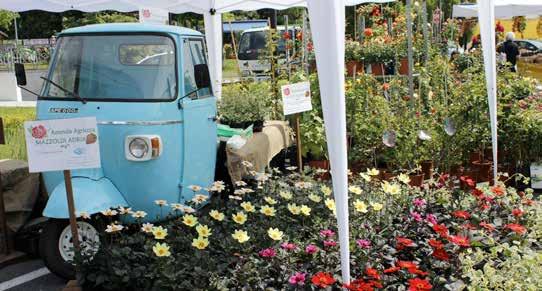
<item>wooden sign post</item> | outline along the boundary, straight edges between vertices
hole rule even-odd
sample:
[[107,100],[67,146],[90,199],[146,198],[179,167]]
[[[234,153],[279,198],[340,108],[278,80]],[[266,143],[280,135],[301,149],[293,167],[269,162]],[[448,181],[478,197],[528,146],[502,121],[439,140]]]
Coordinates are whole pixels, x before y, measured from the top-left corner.
[[[24,123],[26,143],[27,147],[29,167],[29,172],[63,171],[66,191],[67,210],[69,218],[75,255],[74,258],[80,251],[80,244],[79,240],[76,216],[76,208],[72,184],[71,171],[75,169],[97,168],[101,167],[98,135],[96,118],[91,117],[89,118],[81,118],[35,121],[28,121]],[[67,291],[77,291],[82,290],[78,285],[76,281],[70,281],[64,290]],[[76,272],[76,278],[78,278],[78,271],[77,264],[75,264]]]
[[303,82],[285,85],[281,87],[283,106],[283,112],[285,116],[295,114],[295,130],[296,134],[297,162],[298,168],[301,174],[303,169],[302,156],[301,134],[300,125],[300,113],[303,112],[312,110],[311,97],[310,82]]

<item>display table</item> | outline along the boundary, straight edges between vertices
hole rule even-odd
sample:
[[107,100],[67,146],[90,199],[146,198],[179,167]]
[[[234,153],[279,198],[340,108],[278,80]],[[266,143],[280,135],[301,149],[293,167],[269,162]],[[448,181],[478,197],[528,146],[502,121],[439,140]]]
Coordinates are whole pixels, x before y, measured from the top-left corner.
[[[275,155],[279,153],[284,149],[290,147],[294,141],[294,137],[293,132],[286,121],[267,121],[264,125],[262,132],[253,133],[253,136],[248,138],[245,145],[238,149],[226,146],[227,162],[227,166],[232,182],[239,181],[246,177],[252,176],[249,171],[263,172]],[[242,163],[244,161],[251,163],[253,168],[248,167]]]

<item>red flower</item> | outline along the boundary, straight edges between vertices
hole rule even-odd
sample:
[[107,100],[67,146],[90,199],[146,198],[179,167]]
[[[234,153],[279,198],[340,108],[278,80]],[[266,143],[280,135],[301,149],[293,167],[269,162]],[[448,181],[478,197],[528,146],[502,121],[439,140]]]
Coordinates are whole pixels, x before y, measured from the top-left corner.
[[504,195],[505,193],[505,189],[503,187],[499,186],[495,186],[491,188],[491,190],[495,195],[500,196]]
[[468,186],[468,187],[473,188],[477,185],[476,184],[475,181],[471,178],[467,176],[461,176],[460,179],[460,181]]
[[482,192],[480,189],[476,188],[472,190],[472,193],[474,196],[479,198],[484,196],[483,190]]
[[427,279],[414,278],[408,280],[409,284],[409,291],[426,291],[431,290],[432,286]]
[[468,230],[475,230],[476,228],[476,226],[470,223],[466,223],[462,225],[462,228]]
[[333,285],[336,281],[330,274],[322,272],[317,272],[311,279],[312,283],[316,286],[322,288],[326,288],[331,285]]
[[496,24],[495,31],[499,33],[504,33],[505,29],[503,25],[502,25],[500,21],[499,20]]
[[400,270],[402,268],[395,266],[393,267],[391,267],[384,270],[383,273],[387,274],[390,273],[394,273]]
[[503,228],[508,229],[509,229],[514,232],[518,234],[524,234],[527,230],[524,226],[517,224],[508,224]]
[[531,206],[535,204],[535,201],[530,199],[526,199],[522,201],[522,204],[526,205]]
[[357,280],[353,280],[350,284],[344,284],[343,287],[349,290],[356,291],[373,291],[375,287],[376,288],[381,288],[383,287],[381,283],[377,281],[365,281],[361,279],[355,279]]
[[383,83],[382,87],[384,91],[388,91],[390,88],[390,84],[388,83]]
[[428,242],[430,246],[431,246],[436,249],[441,249],[445,246],[444,245],[442,242],[435,239],[430,239]]
[[375,7],[374,5],[370,14],[370,16],[375,17],[381,16],[380,15],[380,7],[375,5]]
[[399,261],[401,260],[397,261],[396,265],[401,268],[411,269],[412,268],[417,268],[417,264],[413,263],[415,262],[407,261]]
[[373,30],[370,28],[366,28],[364,31],[364,35],[367,37],[369,37],[373,36]]
[[449,236],[449,240],[453,243],[459,246],[468,247],[470,246],[470,242],[468,238],[463,236],[458,235],[456,236]]
[[493,225],[482,221],[482,222],[479,223],[479,225],[489,231],[490,231],[490,232],[495,230],[495,227]]
[[408,268],[407,271],[411,274],[423,276],[427,276],[428,274],[428,272],[423,271],[417,268]]
[[308,42],[307,44],[307,48],[308,52],[312,52],[314,48],[313,45],[313,43],[312,42]]
[[461,210],[457,210],[452,213],[453,216],[459,218],[466,219],[470,218],[470,214],[466,211]]
[[524,213],[524,211],[523,210],[519,208],[516,208],[512,210],[512,214],[516,217],[519,217],[523,215]]
[[397,242],[396,248],[399,250],[401,250],[407,247],[411,247],[414,246],[414,242],[410,239],[402,237],[398,237],[396,238]]
[[284,39],[289,40],[291,39],[291,36],[289,32],[287,31],[283,33],[283,37]]
[[44,138],[47,134],[47,132],[46,128],[42,125],[38,125],[36,126],[31,128],[31,134],[33,138],[40,139]]
[[300,32],[297,32],[296,37],[297,40],[301,40],[303,39],[303,35],[302,31],[298,31]]
[[432,226],[433,230],[437,233],[443,237],[447,237],[448,235],[448,231],[447,227],[443,224],[436,224]]
[[374,279],[378,280],[380,279],[380,275],[378,274],[378,270],[376,269],[367,267],[365,271],[366,275],[373,278]]
[[435,249],[432,254],[432,256],[439,260],[444,261],[448,261],[450,258],[447,252],[443,249],[439,248],[440,249]]

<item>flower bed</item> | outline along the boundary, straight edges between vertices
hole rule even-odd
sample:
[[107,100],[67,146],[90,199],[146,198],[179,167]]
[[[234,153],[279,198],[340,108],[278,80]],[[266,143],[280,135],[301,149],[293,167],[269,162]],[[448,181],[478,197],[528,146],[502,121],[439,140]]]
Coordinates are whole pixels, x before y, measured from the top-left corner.
[[[296,173],[260,175],[249,185],[240,181],[235,192],[226,199],[215,198],[203,210],[193,211],[207,197],[201,196],[187,206],[161,201],[156,202],[168,219],[159,226],[141,222],[145,214],[121,209],[119,213],[105,212],[105,218],[91,218],[109,224],[102,238],[102,247],[92,260],[82,255],[79,260],[85,285],[107,289],[139,290],[248,289],[312,289],[344,286],[351,290],[437,290],[450,289],[495,290],[490,286],[499,286],[509,271],[520,290],[535,290],[541,283],[540,241],[542,237],[541,208],[538,200],[533,200],[531,191],[520,192],[502,185],[477,188],[473,185],[466,190],[450,189],[444,175],[420,188],[408,186],[409,176],[401,175],[387,183],[377,179],[378,171],[373,169],[351,178],[349,190],[352,282],[347,286],[340,282],[340,268],[334,200],[329,184]],[[136,224],[120,226],[127,216],[136,216]],[[522,272],[512,270],[515,263],[521,263]],[[212,188],[220,191],[219,183]],[[185,213],[176,218],[171,215]]]

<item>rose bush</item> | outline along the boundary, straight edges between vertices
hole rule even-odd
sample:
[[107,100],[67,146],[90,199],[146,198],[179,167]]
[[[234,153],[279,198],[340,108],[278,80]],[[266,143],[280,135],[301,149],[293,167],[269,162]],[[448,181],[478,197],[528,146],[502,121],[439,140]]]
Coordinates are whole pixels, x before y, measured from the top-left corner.
[[[258,174],[251,182],[236,181],[236,191],[226,198],[214,197],[205,208],[195,211],[208,197],[204,195],[184,205],[158,201],[166,219],[160,226],[143,223],[144,213],[123,209],[106,212],[100,219],[107,223],[109,232],[103,234],[101,249],[93,257],[78,256],[84,284],[96,288],[129,290],[246,289],[310,289],[343,287],[353,290],[444,290],[476,289],[480,281],[490,288],[499,284],[505,274],[521,256],[525,257],[524,270],[534,270],[526,275],[530,282],[540,282],[540,260],[536,260],[541,248],[542,225],[540,202],[534,199],[532,191],[518,192],[501,184],[491,187],[474,185],[466,190],[445,187],[447,177],[426,183],[421,187],[410,187],[405,175],[385,183],[378,179],[378,170],[373,169],[351,177],[349,193],[352,283],[340,282],[339,246],[335,215],[335,204],[330,184],[312,178],[318,172]],[[130,217],[135,220],[134,225],[123,222]],[[220,182],[210,188],[220,190]],[[507,246],[518,246],[513,251]]]

